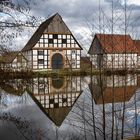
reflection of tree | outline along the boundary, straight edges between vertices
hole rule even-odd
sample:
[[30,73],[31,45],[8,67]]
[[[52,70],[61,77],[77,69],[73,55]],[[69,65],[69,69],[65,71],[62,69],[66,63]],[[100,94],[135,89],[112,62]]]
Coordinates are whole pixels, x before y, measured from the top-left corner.
[[[39,19],[35,17],[30,14],[31,7],[32,5],[36,5],[36,2],[33,0],[24,0],[20,1],[16,0],[15,1],[11,0],[1,0],[0,3],[0,13],[2,17],[0,21],[0,48],[1,48],[0,52],[8,50],[8,46],[11,46],[12,44],[13,39],[21,35],[21,32],[28,28],[35,27],[38,20]],[[20,18],[21,17],[23,18]]]
[[10,113],[4,113],[0,116],[0,120],[2,120],[4,124],[4,122],[6,122],[10,124],[11,121],[16,127],[17,127],[18,131],[20,134],[21,135],[27,140],[35,139],[38,140],[42,139],[44,137],[44,133],[43,130],[42,130],[39,128],[33,128],[31,123],[27,121],[22,119],[22,118],[15,116]]
[[[107,94],[109,91],[104,94],[105,88],[106,90],[105,86],[109,86],[111,93],[114,89],[114,99],[115,99],[117,85],[118,84],[120,89],[123,88],[124,93],[128,94],[128,89],[133,92],[135,93],[134,88],[137,89],[137,80],[133,79],[138,77],[134,76],[129,76],[129,80],[128,82],[127,76],[123,78],[118,77],[119,81],[116,80],[116,75],[115,78],[106,77],[102,75],[101,78],[101,82],[100,80],[100,76],[98,79],[97,76],[90,77],[91,84],[89,84],[90,90],[89,89],[84,87],[87,83],[87,82],[86,78],[81,78],[82,83],[81,87],[84,88],[84,91],[75,104],[68,116],[63,123],[64,124],[71,128],[72,128],[74,133],[70,132],[64,133],[66,132],[61,131],[61,127],[56,127],[56,138],[61,139],[65,139],[66,137],[70,139],[97,139],[101,140],[105,137],[107,140],[112,138],[111,137],[113,131],[113,137],[115,140],[119,140],[121,138],[122,124],[124,128],[123,132],[124,138],[127,137],[131,136],[138,135],[140,134],[140,128],[139,119],[140,119],[139,110],[140,100],[139,91],[129,100],[131,101],[125,101],[125,109],[123,105],[124,105],[123,100],[119,100],[119,102],[115,100],[113,100],[114,101],[114,108],[113,112],[114,116],[114,122],[113,121],[112,117],[112,97],[110,97],[110,102],[106,102],[106,98]],[[24,120],[25,120],[11,114],[7,117],[11,122],[11,117],[20,132],[20,133],[24,133],[25,136],[29,139],[30,139],[31,134],[33,139],[35,135],[34,136],[35,130],[38,134],[39,132],[42,138],[43,137],[42,132],[43,132],[47,134],[46,130],[45,132],[40,129],[42,128],[37,128],[30,133],[35,124],[28,123],[28,121],[25,121],[29,127],[26,131],[24,131],[24,129],[26,125],[22,127]],[[38,87],[41,83],[41,87],[45,87],[42,85],[45,85],[48,89],[48,84],[49,84],[47,80],[43,80],[43,78],[37,78],[36,80],[30,79],[21,80],[23,84],[27,88],[31,90],[33,86]],[[98,83],[100,88],[102,85],[102,93],[104,100],[104,104],[105,114],[103,114],[103,102],[98,103],[100,104],[95,104],[94,97],[95,91],[94,93],[95,87],[90,85],[94,85],[95,83],[96,87]],[[12,84],[8,84],[10,85],[15,84],[15,87],[19,88],[21,87],[16,85],[20,85],[20,80],[18,79],[17,81],[11,80]],[[76,77],[73,78],[73,83],[79,83],[75,85],[77,86],[81,84],[76,81]],[[108,84],[112,81],[111,80],[114,80],[115,86]],[[106,129],[105,134],[103,129],[104,123],[105,120],[105,128]],[[20,120],[21,125],[17,126],[18,125],[16,121],[17,121]],[[2,113],[1,115],[1,119],[3,119],[4,115]],[[115,123],[113,129],[112,127],[112,123]],[[43,94],[43,90],[41,90],[41,94]],[[123,125],[122,123],[123,117],[124,117]],[[120,83],[121,83],[123,84],[122,88]],[[124,82],[120,81],[121,78]],[[73,89],[71,88],[71,93]],[[25,132],[27,131],[28,129],[28,133]],[[129,89],[133,88],[133,90]],[[123,110],[124,108],[124,112],[123,114]],[[8,120],[4,120],[5,122]],[[110,81],[108,82],[109,79]],[[119,95],[121,94],[116,94]],[[27,100],[26,98],[25,101]],[[105,119],[104,121],[103,118]],[[42,131],[40,132],[37,131]]]
[[[125,78],[123,78],[124,82],[123,89],[124,90],[123,95],[122,95],[124,99],[120,102],[116,102],[113,99],[114,103],[106,103],[105,98],[106,95],[103,95],[104,99],[104,104],[105,112],[103,112],[102,108],[102,104],[101,104],[96,105],[94,101],[90,99],[94,96],[88,94],[89,92],[88,88],[83,91],[87,94],[81,100],[77,102],[75,110],[72,111],[72,116],[67,123],[83,132],[87,138],[87,140],[90,136],[96,139],[111,139],[112,135],[112,131],[113,133],[113,139],[119,140],[122,136],[122,134],[125,139],[125,137],[136,136],[140,135],[139,130],[140,130],[140,126],[138,121],[139,119],[139,111],[138,113],[140,101],[139,103],[138,93],[134,94],[134,95],[129,101],[125,101],[125,96],[127,95],[129,91],[128,92],[127,86],[131,87],[134,90],[128,89],[132,92],[136,92],[137,86],[133,85],[133,86],[128,83],[127,84],[128,80],[125,75]],[[114,90],[114,99],[116,95],[115,90],[116,87],[112,87],[112,94]],[[105,122],[105,130],[106,128],[105,135],[103,128],[104,124],[104,120]],[[130,81],[129,82],[135,81],[135,79],[129,79]],[[105,83],[99,82],[102,85],[102,87]],[[95,79],[95,78],[91,78],[93,82]],[[94,92],[94,86],[93,88],[89,89],[91,90],[92,89]],[[135,76],[131,76],[131,78],[135,78]],[[114,118],[113,120],[112,118],[112,113]],[[112,123],[114,123],[113,127],[112,128]],[[112,111],[112,105],[114,106]],[[105,88],[103,86],[103,91]],[[122,129],[123,127],[123,131],[122,133]]]

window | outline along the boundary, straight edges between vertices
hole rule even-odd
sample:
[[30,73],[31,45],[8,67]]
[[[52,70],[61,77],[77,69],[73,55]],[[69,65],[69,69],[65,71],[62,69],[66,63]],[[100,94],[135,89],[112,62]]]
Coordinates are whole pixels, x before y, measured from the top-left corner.
[[50,104],[54,104],[54,99],[50,99]]
[[40,41],[38,42],[43,43],[43,38],[40,38]]
[[53,39],[58,39],[58,35],[57,34],[53,34]]
[[49,38],[51,38],[52,40],[53,37],[51,33],[49,36]]
[[44,51],[42,50],[38,50],[38,55],[44,55]]
[[63,37],[60,35],[58,35],[58,38],[61,39]]
[[48,38],[48,34],[44,34],[44,38]]
[[53,39],[49,39],[48,41],[49,43],[53,43]]
[[76,64],[76,60],[74,59],[72,59],[72,65],[75,66]]
[[62,44],[66,44],[67,42],[67,40],[66,39],[62,39]]
[[38,64],[44,64],[44,59],[38,59]]
[[72,54],[75,54],[75,50],[72,50]]

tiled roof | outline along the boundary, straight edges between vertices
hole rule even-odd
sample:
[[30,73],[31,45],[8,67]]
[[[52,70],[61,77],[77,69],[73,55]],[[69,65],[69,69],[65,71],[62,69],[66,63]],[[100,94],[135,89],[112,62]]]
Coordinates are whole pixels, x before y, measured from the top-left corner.
[[140,54],[140,40],[134,40],[134,43],[138,51],[138,54]]
[[101,46],[105,52],[106,53],[128,53],[137,52],[137,49],[130,35],[126,35],[112,34],[114,35],[110,34],[96,34],[95,36],[99,41]]

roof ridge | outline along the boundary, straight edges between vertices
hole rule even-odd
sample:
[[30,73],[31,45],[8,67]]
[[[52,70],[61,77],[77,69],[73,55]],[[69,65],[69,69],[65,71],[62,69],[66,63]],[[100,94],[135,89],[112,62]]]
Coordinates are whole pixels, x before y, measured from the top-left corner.
[[105,33],[95,33],[95,35],[108,35],[121,36],[126,36],[124,35],[129,36],[131,37],[130,34],[117,34]]
[[[40,24],[40,25],[33,34],[29,40],[21,51],[22,52],[28,50],[30,48],[31,49],[36,43],[41,36],[45,29],[44,26],[47,27],[56,15],[57,15],[62,18],[58,13],[55,13],[55,14],[46,19],[45,21]],[[34,40],[36,33],[38,36],[36,36],[38,38]],[[40,34],[37,33],[40,32]]]

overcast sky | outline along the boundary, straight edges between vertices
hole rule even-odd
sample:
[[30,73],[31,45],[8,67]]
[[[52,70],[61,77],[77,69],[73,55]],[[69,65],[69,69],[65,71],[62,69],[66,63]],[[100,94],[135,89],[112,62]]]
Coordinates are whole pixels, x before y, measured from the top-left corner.
[[[40,23],[44,20],[48,18],[50,16],[58,12],[66,23],[74,35],[83,47],[88,49],[94,34],[99,32],[110,33],[111,31],[111,24],[112,26],[111,17],[111,1],[113,0],[100,0],[101,4],[101,14],[100,31],[99,28],[99,0],[33,0],[37,3],[35,4],[37,5],[31,4],[31,7],[30,14],[39,17],[41,17]],[[140,37],[139,33],[140,29],[140,0],[128,0],[127,3],[127,23],[129,26],[128,30],[127,28],[127,33],[132,35],[134,39]],[[114,0],[114,33],[124,33],[124,8],[124,0]],[[33,33],[35,31],[30,29],[32,33],[29,33],[25,32],[22,37],[20,36],[16,38],[16,41],[18,41],[17,45],[21,48],[25,45]],[[24,19],[23,15],[18,15],[17,18],[19,18]]]

